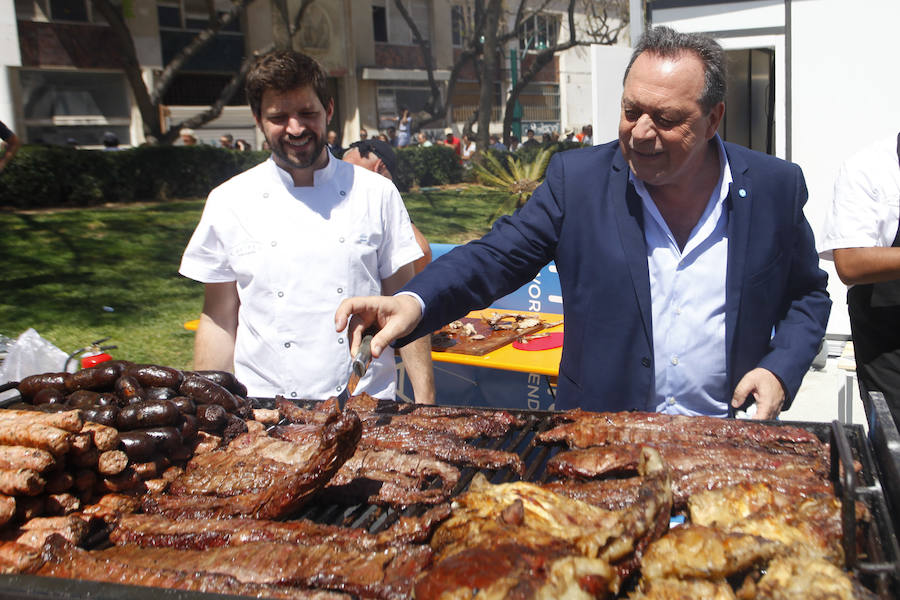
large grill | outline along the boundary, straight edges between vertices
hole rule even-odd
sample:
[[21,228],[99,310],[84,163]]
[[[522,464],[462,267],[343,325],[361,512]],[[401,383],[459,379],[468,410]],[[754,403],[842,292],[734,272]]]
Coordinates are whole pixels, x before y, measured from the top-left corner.
[[[843,505],[843,542],[848,569],[855,573],[865,586],[882,598],[896,598],[900,592],[900,549],[897,530],[890,515],[900,512],[900,438],[882,396],[874,393],[869,400],[869,437],[861,426],[808,422],[769,422],[775,426],[794,426],[807,430],[832,447],[832,480]],[[0,576],[0,598],[66,599],[79,597],[137,600],[154,598],[195,599],[233,597],[221,595],[19,575]],[[534,444],[535,435],[553,425],[555,413],[509,410],[524,420],[524,425],[510,430],[504,437],[478,441],[480,447],[509,451],[520,455],[526,467],[522,479],[538,482],[547,480],[545,468],[548,459],[562,447]],[[403,511],[367,504],[344,506],[312,501],[297,516],[318,522],[365,529],[378,534],[402,516],[419,516],[426,508],[416,505]],[[854,515],[854,501],[864,503],[873,517],[869,527],[858,527]],[[519,476],[506,469],[496,471],[481,471],[493,484],[515,480]],[[465,467],[453,492],[454,496],[466,490],[478,469]],[[854,472],[854,462],[862,466],[859,472]]]

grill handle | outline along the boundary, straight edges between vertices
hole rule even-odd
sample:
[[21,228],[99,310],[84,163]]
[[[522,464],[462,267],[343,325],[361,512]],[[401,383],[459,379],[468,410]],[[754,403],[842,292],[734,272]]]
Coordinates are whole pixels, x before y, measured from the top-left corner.
[[832,424],[831,460],[832,480],[840,483],[841,512],[842,528],[842,542],[845,558],[845,565],[849,570],[857,567],[858,560],[857,549],[857,527],[855,515],[855,506],[857,482],[852,453],[845,429],[841,423],[835,420]]

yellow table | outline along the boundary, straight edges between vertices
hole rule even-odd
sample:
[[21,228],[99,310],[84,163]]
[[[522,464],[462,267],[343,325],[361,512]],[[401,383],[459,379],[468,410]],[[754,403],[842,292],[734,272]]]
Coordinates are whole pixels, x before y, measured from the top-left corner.
[[[473,366],[545,375],[553,380],[557,377],[562,348],[534,351],[518,350],[511,343],[491,352],[481,356],[446,352],[431,351],[433,361],[439,362]],[[490,308],[473,311],[466,316],[473,318],[480,318],[482,314],[489,315],[495,312],[515,312],[532,316],[536,316],[549,323],[561,321],[563,315],[548,313],[538,313],[519,311],[505,311]],[[541,333],[563,331],[565,325],[561,324],[541,331]]]

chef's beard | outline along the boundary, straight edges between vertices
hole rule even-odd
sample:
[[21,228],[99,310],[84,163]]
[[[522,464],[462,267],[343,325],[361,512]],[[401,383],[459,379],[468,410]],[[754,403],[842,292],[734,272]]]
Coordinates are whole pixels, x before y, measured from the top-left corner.
[[284,149],[284,144],[289,136],[282,138],[283,142],[274,143],[267,136],[266,139],[272,153],[278,162],[284,166],[293,169],[306,169],[312,167],[321,156],[325,146],[325,140],[313,133],[308,133],[312,138],[306,147],[312,146],[312,153],[300,160],[291,157]]

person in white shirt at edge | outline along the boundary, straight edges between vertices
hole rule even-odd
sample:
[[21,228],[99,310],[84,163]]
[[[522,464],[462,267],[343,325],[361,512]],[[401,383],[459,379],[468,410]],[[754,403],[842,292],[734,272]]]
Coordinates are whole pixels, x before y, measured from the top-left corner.
[[[333,330],[333,312],[343,299],[363,294],[393,294],[413,276],[413,262],[422,255],[413,235],[409,218],[396,187],[382,176],[333,158],[326,149],[326,126],[334,113],[334,103],[327,90],[326,72],[311,57],[285,50],[276,50],[257,58],[246,79],[246,92],[253,115],[271,150],[271,158],[211,191],[200,221],[184,253],[179,273],[206,284],[204,302],[195,343],[194,369],[233,370],[252,396],[323,400],[341,394],[352,373],[348,338]],[[374,360],[355,390],[379,398],[394,399],[396,386],[394,356],[391,352]],[[417,402],[434,402],[433,391],[413,387]],[[415,343],[409,350],[422,351]]]

